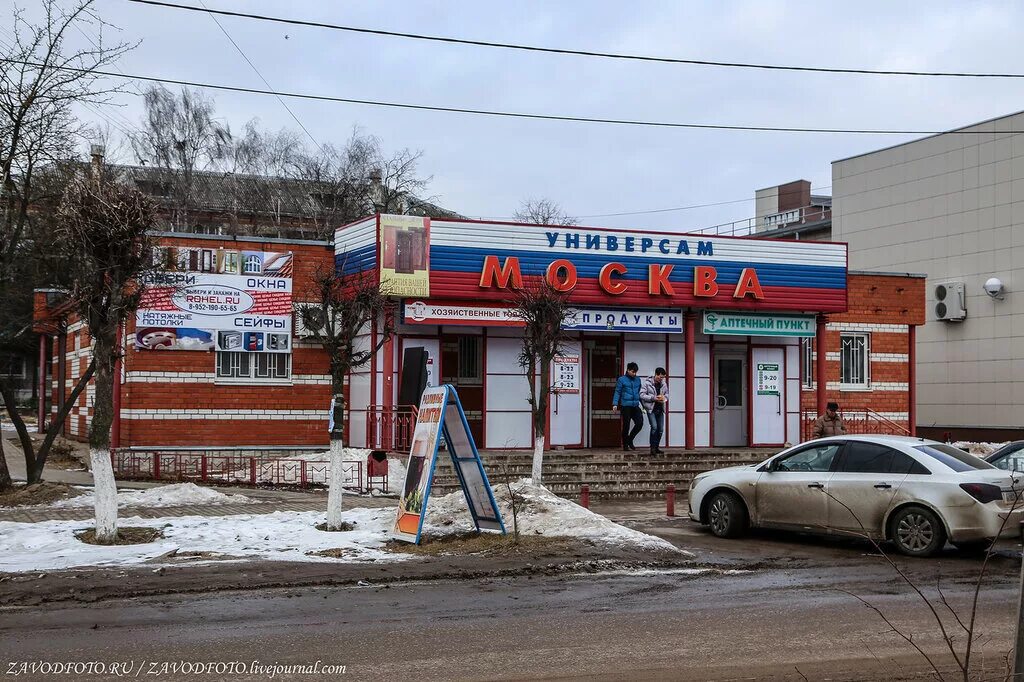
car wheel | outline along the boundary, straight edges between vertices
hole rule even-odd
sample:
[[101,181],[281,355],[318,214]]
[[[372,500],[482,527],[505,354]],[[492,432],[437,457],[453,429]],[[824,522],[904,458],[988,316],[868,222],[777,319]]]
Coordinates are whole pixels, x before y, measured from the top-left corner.
[[942,548],[946,540],[946,535],[943,525],[937,516],[929,510],[922,507],[913,506],[904,508],[897,512],[892,519],[890,525],[890,538],[900,552],[908,556],[923,557],[930,556]]
[[710,501],[708,508],[708,523],[712,533],[718,537],[727,538],[737,537],[747,531],[748,517],[746,509],[743,503],[734,493],[720,492],[714,495]]

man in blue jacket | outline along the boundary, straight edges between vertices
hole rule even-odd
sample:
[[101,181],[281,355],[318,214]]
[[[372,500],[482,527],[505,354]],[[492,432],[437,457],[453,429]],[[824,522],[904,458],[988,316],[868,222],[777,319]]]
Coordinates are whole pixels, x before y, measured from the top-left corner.
[[641,381],[637,376],[639,368],[636,362],[629,362],[625,374],[617,379],[613,399],[612,410],[620,412],[622,419],[622,444],[624,450],[636,450],[633,440],[641,430],[643,425],[640,404],[640,397]]

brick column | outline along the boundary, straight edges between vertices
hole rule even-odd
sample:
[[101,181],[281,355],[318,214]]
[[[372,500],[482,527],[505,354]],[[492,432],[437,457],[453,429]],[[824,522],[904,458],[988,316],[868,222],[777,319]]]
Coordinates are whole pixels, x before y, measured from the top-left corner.
[[827,401],[826,332],[827,318],[823,315],[819,315],[817,319],[815,345],[817,357],[816,372],[817,389],[816,393],[817,403],[817,416],[823,415],[826,410]]
[[908,334],[908,429],[912,436],[916,436],[916,325],[909,325]]
[[695,375],[695,313],[691,311],[686,311],[685,316],[684,340],[685,344],[685,370],[684,387],[685,409],[685,449],[690,450],[695,449]]

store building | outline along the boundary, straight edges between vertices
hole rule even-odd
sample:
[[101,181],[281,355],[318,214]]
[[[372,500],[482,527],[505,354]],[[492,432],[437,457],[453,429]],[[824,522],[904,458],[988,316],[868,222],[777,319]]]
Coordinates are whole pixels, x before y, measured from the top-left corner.
[[[399,397],[406,352],[421,347],[427,354],[428,383],[456,385],[476,440],[488,449],[528,448],[531,434],[527,382],[517,361],[522,337],[508,305],[515,289],[545,277],[568,292],[576,313],[569,323],[571,340],[553,369],[548,443],[555,447],[618,447],[621,421],[611,407],[615,381],[629,361],[638,363],[644,376],[664,366],[670,383],[665,445],[675,448],[780,446],[807,438],[807,426],[828,400],[838,399],[855,422],[854,411],[865,413],[861,430],[913,430],[913,330],[923,322],[923,281],[920,277],[846,271],[846,245],[829,242],[481,222],[381,215],[338,229],[333,247],[323,242],[163,233],[155,256],[163,265],[125,332],[113,439],[116,447],[133,450],[226,449],[277,451],[322,449],[327,446],[328,364],[325,352],[305,335],[293,312],[311,297],[312,272],[332,264],[343,273],[372,273],[396,296],[395,334],[369,364],[350,375],[347,390],[349,442],[357,446],[388,447],[382,440],[401,414],[410,412]],[[52,291],[37,294],[36,328],[51,396],[40,415],[57,412],[88,365],[91,349],[87,332]],[[91,387],[73,405],[64,433],[79,440],[87,437],[92,397]],[[383,319],[361,336],[360,343],[377,345]]]
[[[406,348],[427,350],[429,382],[456,384],[476,439],[490,449],[528,447],[531,432],[526,380],[517,362],[521,335],[507,305],[513,291],[543,277],[568,293],[577,310],[568,326],[573,337],[552,373],[557,389],[549,413],[549,444],[566,448],[619,446],[619,417],[611,410],[614,384],[628,362],[637,362],[646,376],[660,366],[668,371],[670,389],[665,438],[669,447],[777,446],[801,440],[801,338],[811,338],[824,329],[825,315],[848,310],[845,244],[641,231],[384,216],[374,216],[336,231],[336,265],[344,272],[374,270],[402,300],[396,335],[365,372],[351,375],[351,436],[356,442],[374,428],[373,414],[394,409]],[[414,244],[427,244],[426,259],[407,252]],[[825,402],[827,382],[823,382],[815,400]]]

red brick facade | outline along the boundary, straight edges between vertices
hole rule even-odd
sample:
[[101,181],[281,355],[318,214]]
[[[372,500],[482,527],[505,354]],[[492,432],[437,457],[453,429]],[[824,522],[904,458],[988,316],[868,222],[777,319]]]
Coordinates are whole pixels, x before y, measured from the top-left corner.
[[[327,411],[331,397],[327,355],[319,346],[293,337],[290,381],[270,384],[256,380],[248,383],[216,379],[216,351],[182,351],[136,350],[133,343],[135,326],[134,319],[127,324],[125,353],[122,363],[121,414],[114,440],[122,446],[144,447],[177,446],[327,446]],[[294,255],[292,303],[307,301],[314,268],[333,266],[333,251],[327,244],[293,241],[284,242],[191,235],[161,238],[160,245],[177,248],[230,249],[289,251]],[[51,324],[47,325],[45,293],[39,293],[36,304],[37,331],[52,334],[50,378],[59,376],[63,365],[63,393],[68,396],[90,360],[90,340],[82,324],[71,318],[64,336]],[[91,385],[79,398],[63,429],[67,437],[85,441],[87,437],[93,391]],[[57,381],[51,380],[51,413],[56,412],[62,399]]]
[[[911,327],[925,323],[925,280],[923,276],[852,273],[848,275],[849,310],[845,313],[828,315],[825,339],[826,351],[827,399],[840,403],[841,412],[858,428],[883,428],[894,424],[910,432],[911,394],[912,379],[910,363],[913,357],[911,342]],[[864,387],[841,383],[842,338],[865,334],[868,342],[868,373]],[[809,339],[813,349],[809,381],[805,357],[801,370],[801,404],[805,424],[817,416],[817,383],[818,359],[813,339]],[[860,426],[860,421],[867,422],[868,427]]]

